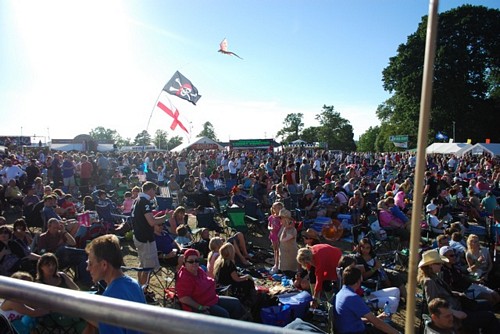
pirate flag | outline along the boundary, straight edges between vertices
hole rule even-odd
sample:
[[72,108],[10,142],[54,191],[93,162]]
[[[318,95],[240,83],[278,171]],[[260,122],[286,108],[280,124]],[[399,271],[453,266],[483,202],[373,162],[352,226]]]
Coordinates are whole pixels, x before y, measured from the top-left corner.
[[180,98],[188,101],[196,105],[196,102],[202,97],[198,93],[197,88],[185,77],[177,70],[172,77],[163,88],[163,91],[176,96]]

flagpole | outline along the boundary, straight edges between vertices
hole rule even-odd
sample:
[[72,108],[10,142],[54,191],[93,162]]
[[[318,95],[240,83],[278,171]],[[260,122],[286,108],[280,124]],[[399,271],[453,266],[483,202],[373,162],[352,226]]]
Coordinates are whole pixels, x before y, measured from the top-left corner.
[[405,333],[414,333],[414,319],[416,299],[415,293],[417,288],[418,252],[421,232],[420,225],[423,204],[422,187],[424,183],[425,163],[425,148],[427,145],[427,138],[432,97],[432,92],[434,69],[434,63],[438,22],[438,0],[430,0],[427,28],[423,74],[418,133],[417,148],[417,162],[415,172],[414,193],[411,222],[409,268],[408,277],[406,310]]
[[146,128],[146,132],[148,132],[149,127],[152,116],[154,111],[156,107],[160,97],[163,91],[163,89],[162,89],[159,94],[155,102],[153,107],[149,118],[147,124]]

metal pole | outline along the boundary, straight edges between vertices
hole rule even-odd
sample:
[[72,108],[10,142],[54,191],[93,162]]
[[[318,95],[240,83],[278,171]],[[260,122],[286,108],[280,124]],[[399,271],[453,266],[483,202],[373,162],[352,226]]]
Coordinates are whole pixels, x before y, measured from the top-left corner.
[[455,135],[455,123],[457,122],[453,121],[453,142],[455,143],[456,142]]
[[429,118],[431,106],[434,68],[435,46],[436,42],[438,15],[438,0],[430,0],[427,27],[426,46],[425,50],[422,88],[420,109],[418,139],[417,142],[417,161],[415,173],[414,194],[412,210],[410,247],[409,267],[407,291],[407,303],[405,329],[405,333],[414,333],[414,316],[415,312],[417,279],[418,252],[420,240],[420,224],[422,212],[423,200],[422,194],[424,181],[425,165],[426,161],[425,157],[429,124]]
[[69,315],[98,322],[102,322],[147,333],[157,333],[190,334],[202,332],[206,334],[222,334],[245,333],[267,334],[284,333],[299,334],[304,332],[259,324],[222,318],[138,303],[96,295],[86,292],[67,289],[0,276],[0,297],[13,300]]

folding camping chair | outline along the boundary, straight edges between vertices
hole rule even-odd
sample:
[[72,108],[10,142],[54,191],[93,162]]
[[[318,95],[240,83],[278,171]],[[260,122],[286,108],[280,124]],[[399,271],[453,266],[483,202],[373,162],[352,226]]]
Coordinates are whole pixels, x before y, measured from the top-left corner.
[[226,213],[227,217],[225,221],[227,227],[237,232],[247,233],[248,231],[248,227],[245,221],[245,209],[237,207],[229,207],[226,209]]

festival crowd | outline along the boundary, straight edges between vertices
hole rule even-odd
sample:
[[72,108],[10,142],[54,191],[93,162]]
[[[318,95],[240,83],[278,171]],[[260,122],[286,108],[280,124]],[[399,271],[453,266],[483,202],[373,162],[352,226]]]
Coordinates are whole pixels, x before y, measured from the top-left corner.
[[[404,257],[397,266],[382,259],[381,246],[391,244],[393,254],[403,255],[410,238],[416,155],[411,152],[375,153],[346,153],[296,147],[280,151],[257,150],[158,152],[54,152],[39,150],[6,152],[0,160],[0,275],[77,290],[89,289],[110,297],[145,303],[156,303],[155,294],[147,288],[151,271],[139,272],[137,281],[129,277],[124,270],[120,243],[130,238],[137,251],[139,265],[143,268],[171,267],[175,274],[175,295],[183,310],[242,320],[258,321],[260,308],[272,304],[269,297],[264,300],[255,278],[290,279],[286,292],[302,290],[311,293],[310,308],[320,309],[329,302],[332,308],[335,333],[398,333],[389,319],[407,299],[406,278]],[[426,327],[426,333],[451,333],[481,328],[482,333],[494,333],[499,326],[494,314],[500,301],[497,276],[499,272],[493,256],[497,240],[495,221],[499,221],[500,167],[498,158],[484,155],[427,155],[425,181],[421,186],[425,215],[421,218],[422,248],[418,279],[431,320]],[[21,333],[27,333],[54,312],[11,300],[3,300],[0,311]],[[227,201],[227,208],[243,208],[257,231],[268,239],[263,250],[251,245],[246,234],[227,228],[221,203]],[[85,333],[136,333],[118,327],[71,317],[72,326]],[[198,232],[188,222],[201,214],[213,214],[214,220]],[[340,249],[340,238],[350,241],[353,249]],[[171,198],[171,207],[160,208],[162,198]],[[264,266],[256,265],[262,261],[256,253],[265,257]],[[72,268],[75,276],[69,277],[66,268]],[[229,294],[218,289],[228,286]]]

